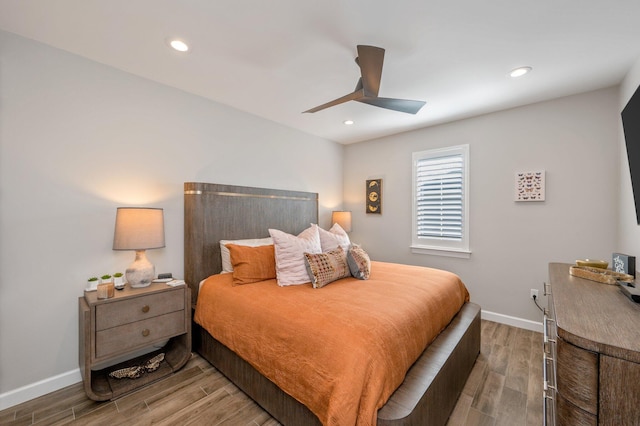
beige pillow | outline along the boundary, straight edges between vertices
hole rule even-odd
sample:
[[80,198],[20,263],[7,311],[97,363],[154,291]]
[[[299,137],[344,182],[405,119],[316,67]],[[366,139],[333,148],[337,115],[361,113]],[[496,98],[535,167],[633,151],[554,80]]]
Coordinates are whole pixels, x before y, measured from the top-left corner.
[[275,248],[276,273],[277,277],[278,285],[283,286],[303,284],[310,282],[309,276],[306,270],[305,264],[304,253],[321,253],[322,251],[317,227],[311,226],[303,231],[297,236],[292,235],[279,230],[269,229]]
[[304,253],[306,267],[310,278],[314,288],[320,288],[330,283],[339,279],[351,276],[347,262],[346,253],[339,245],[336,249],[327,252],[316,254]]
[[328,231],[321,228],[317,225],[312,224],[312,226],[316,226],[318,229],[321,244],[322,252],[327,252],[333,250],[339,246],[343,249],[345,253],[346,253],[350,246],[350,240],[348,235],[338,223],[335,223]]

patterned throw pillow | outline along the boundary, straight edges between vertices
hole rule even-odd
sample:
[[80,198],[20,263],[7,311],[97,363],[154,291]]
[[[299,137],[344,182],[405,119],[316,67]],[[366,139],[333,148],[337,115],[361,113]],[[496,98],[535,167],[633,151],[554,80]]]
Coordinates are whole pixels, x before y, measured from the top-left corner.
[[360,246],[356,245],[352,245],[349,250],[347,254],[347,262],[352,276],[358,279],[365,280],[369,279],[370,275],[371,266],[371,262],[369,256]]
[[347,263],[346,254],[342,247],[338,246],[337,248],[328,252],[316,254],[304,253],[306,268],[314,288],[320,288],[336,280],[351,276]]

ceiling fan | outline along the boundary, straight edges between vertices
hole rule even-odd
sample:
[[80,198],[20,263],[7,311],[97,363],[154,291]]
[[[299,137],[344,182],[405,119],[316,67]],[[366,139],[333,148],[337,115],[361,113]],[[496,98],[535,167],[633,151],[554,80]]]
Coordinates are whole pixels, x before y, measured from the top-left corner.
[[355,60],[359,66],[361,71],[361,77],[358,81],[355,90],[351,93],[306,111],[303,113],[313,113],[352,100],[383,108],[406,113],[416,114],[426,102],[421,101],[378,97],[383,65],[385,49],[379,47],[364,45],[357,45],[358,56]]

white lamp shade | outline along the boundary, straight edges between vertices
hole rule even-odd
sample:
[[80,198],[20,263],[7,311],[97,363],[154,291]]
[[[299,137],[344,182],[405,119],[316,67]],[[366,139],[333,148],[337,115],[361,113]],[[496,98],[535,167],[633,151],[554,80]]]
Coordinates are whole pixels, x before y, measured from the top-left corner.
[[144,250],[165,247],[163,208],[131,208],[119,207],[117,210],[113,246],[113,250]]
[[351,211],[332,211],[332,224],[337,223],[347,232],[351,232]]

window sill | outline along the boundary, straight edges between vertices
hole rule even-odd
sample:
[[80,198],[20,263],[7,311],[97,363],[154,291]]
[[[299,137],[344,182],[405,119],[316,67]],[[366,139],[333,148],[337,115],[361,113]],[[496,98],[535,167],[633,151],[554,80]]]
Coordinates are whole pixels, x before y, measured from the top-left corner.
[[469,259],[471,255],[471,251],[466,249],[460,249],[440,247],[421,245],[410,245],[411,252],[415,254],[420,254],[440,256]]

